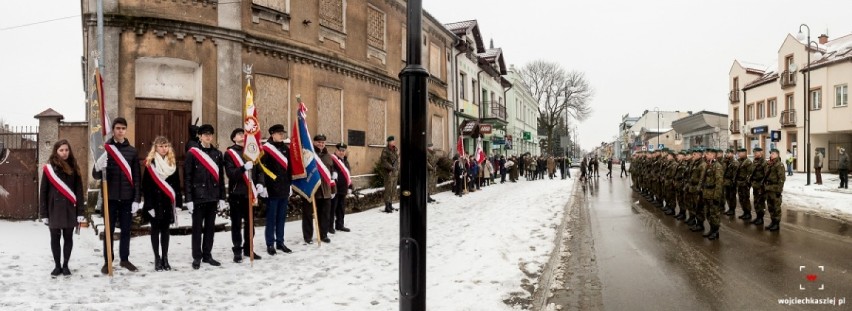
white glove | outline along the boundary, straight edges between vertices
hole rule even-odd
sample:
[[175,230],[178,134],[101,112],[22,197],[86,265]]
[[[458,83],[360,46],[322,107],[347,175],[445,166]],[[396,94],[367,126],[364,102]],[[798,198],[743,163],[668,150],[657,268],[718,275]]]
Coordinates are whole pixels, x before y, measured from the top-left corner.
[[256,193],[259,195],[265,192],[265,189],[263,185],[261,184],[256,184],[255,189],[256,187]]
[[140,204],[137,202],[133,202],[131,206],[131,213],[135,215],[140,208]]
[[95,162],[94,166],[95,170],[99,172],[104,170],[103,169],[107,166],[107,152],[104,152]]
[[332,199],[335,197],[336,193],[332,193],[331,198]]
[[186,203],[187,208],[190,213],[192,213],[193,212],[194,206],[193,202],[190,202]]
[[49,226],[49,219],[47,218],[43,218],[42,220],[43,224],[47,226],[48,224]]
[[264,190],[262,192],[258,192],[258,196],[262,198],[266,198],[268,197],[268,193],[266,189],[262,189]]
[[77,218],[77,222],[79,223],[83,223],[85,220],[84,216],[78,216]]
[[351,193],[353,192],[351,188],[347,189],[347,195],[353,194]]
[[245,170],[251,170],[253,167],[253,162],[251,161],[247,161],[243,166]]
[[332,180],[336,180],[338,177],[338,176],[337,172],[333,172],[331,178]]
[[218,205],[218,211],[220,212],[224,212],[226,208],[226,205],[224,200],[219,200]]
[[289,190],[289,196],[292,196],[293,194],[292,186]]
[[152,218],[157,216],[156,215],[155,209],[150,209],[148,212]]

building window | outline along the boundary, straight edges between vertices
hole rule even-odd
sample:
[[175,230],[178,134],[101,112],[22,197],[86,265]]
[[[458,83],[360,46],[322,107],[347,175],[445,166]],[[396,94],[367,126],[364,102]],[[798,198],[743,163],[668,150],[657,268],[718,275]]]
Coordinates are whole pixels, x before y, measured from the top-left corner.
[[739,108],[734,108],[733,111],[733,119],[735,123],[739,123],[740,118],[739,117]]
[[763,101],[761,101],[757,103],[756,113],[757,111],[757,119],[763,119],[765,116],[765,105]]
[[461,99],[465,100],[467,99],[466,94],[467,75],[463,72],[460,73],[459,84],[459,95]]
[[431,138],[430,142],[438,149],[442,149],[444,142],[444,118],[439,115],[433,115],[431,121]]
[[786,95],[785,110],[791,110],[795,109],[794,106],[794,97],[793,93],[790,93]]
[[407,59],[407,29],[404,24],[403,24],[400,29],[401,29],[401,59],[404,63]]
[[385,13],[380,11],[372,6],[368,6],[368,27],[367,31],[368,35],[367,37],[369,46],[382,50],[385,50]]
[[438,78],[443,81],[443,73],[441,69],[441,64],[443,63],[442,58],[442,54],[441,50],[443,49],[436,44],[432,43],[430,45],[430,54],[429,71],[430,75]]
[[821,109],[822,106],[821,101],[822,98],[821,93],[821,89],[814,89],[816,90],[811,90],[810,95],[811,106],[811,110],[817,110]]
[[774,98],[767,100],[768,104],[767,103],[768,111],[768,117],[776,117],[777,115],[777,99]]
[[271,9],[279,12],[286,13],[290,14],[289,7],[289,0],[252,0],[253,4]]
[[745,115],[746,121],[752,121],[754,116],[754,104],[748,104],[745,113],[747,114]]
[[320,8],[319,12],[320,16],[320,25],[325,27],[342,33],[346,33],[345,24],[345,0],[320,0]]
[[342,135],[343,126],[342,111],[342,90],[340,89],[319,86],[317,94],[317,134],[322,134],[326,135],[328,141],[331,143],[343,142]]
[[848,106],[848,85],[836,85],[835,88],[836,97],[835,102],[835,107],[844,107]]
[[386,101],[384,100],[374,98],[370,98],[368,104],[368,110],[367,115],[371,116],[367,131],[367,145],[386,145],[386,121],[387,117],[386,112]]

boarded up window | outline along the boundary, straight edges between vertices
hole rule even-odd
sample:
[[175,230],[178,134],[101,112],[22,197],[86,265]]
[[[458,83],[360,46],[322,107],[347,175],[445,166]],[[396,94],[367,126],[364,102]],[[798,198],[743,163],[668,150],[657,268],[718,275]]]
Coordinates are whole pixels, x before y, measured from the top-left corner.
[[439,149],[443,148],[444,136],[444,131],[445,127],[443,122],[443,116],[433,115],[431,122],[431,137],[430,141],[434,146],[435,149]]
[[382,50],[386,49],[385,48],[385,13],[382,12],[371,6],[368,6],[368,44],[372,47]]
[[317,120],[318,124],[316,134],[325,134],[329,143],[336,143],[342,141],[342,135],[341,131],[342,127],[341,121],[342,91],[343,90],[325,87],[319,87],[317,94]]
[[[276,77],[264,75],[254,74],[253,87],[255,92],[254,97],[254,102],[257,107],[259,125],[261,130],[262,136],[266,137],[268,134],[267,129],[275,124],[282,124],[289,130],[287,117],[289,114],[288,100],[289,96],[288,89],[288,80]],[[244,101],[244,96],[240,98]]]
[[433,76],[440,78],[438,79],[443,79],[441,68],[441,64],[443,63],[442,58],[443,54],[440,47],[434,43],[430,43],[430,50],[429,55],[430,59],[429,66],[429,73]]
[[385,127],[386,129],[386,101],[380,99],[370,98],[368,105],[368,117],[369,119],[367,133],[367,145],[382,145],[386,144]]
[[252,0],[253,4],[261,6],[277,11],[285,13],[289,13],[289,0]]
[[319,12],[320,16],[320,25],[340,32],[345,32],[344,4],[344,0],[320,0],[320,8]]
[[401,30],[401,60],[406,62],[407,58],[407,29],[404,25],[400,28]]

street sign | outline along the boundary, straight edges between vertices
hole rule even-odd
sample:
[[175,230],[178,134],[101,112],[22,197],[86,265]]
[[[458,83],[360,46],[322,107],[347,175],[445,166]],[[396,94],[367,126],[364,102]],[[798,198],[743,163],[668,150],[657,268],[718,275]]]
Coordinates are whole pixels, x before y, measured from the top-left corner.
[[479,133],[482,134],[491,134],[493,130],[493,128],[491,124],[479,124]]
[[560,145],[563,149],[564,148],[568,147],[569,143],[569,136],[561,136],[560,139]]
[[781,133],[780,129],[779,131],[772,130],[774,131],[770,131],[771,141],[772,142],[780,142],[781,137]]
[[523,139],[527,141],[530,141],[531,139],[531,132],[525,131],[523,133]]
[[664,144],[658,144],[657,148],[658,150],[662,150],[664,148]]

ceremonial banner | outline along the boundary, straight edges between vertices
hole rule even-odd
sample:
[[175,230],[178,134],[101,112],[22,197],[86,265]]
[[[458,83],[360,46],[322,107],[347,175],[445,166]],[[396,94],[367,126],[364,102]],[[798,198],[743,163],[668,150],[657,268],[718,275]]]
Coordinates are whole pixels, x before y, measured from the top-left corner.
[[312,200],[313,195],[320,185],[321,181],[324,180],[328,183],[332,184],[329,171],[314,152],[312,141],[305,119],[307,110],[304,104],[299,98],[298,120],[293,125],[290,148],[293,190],[306,199]]

